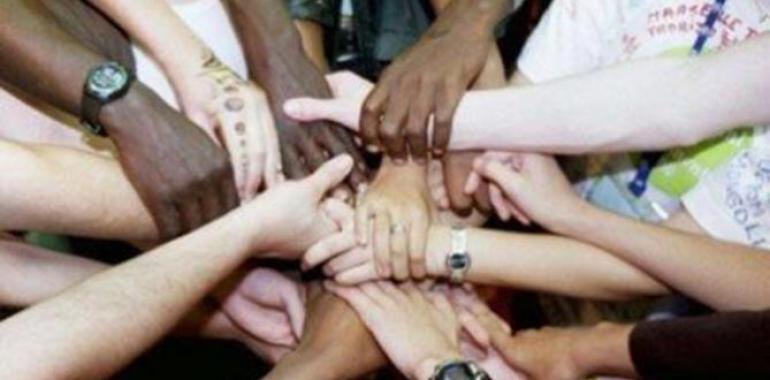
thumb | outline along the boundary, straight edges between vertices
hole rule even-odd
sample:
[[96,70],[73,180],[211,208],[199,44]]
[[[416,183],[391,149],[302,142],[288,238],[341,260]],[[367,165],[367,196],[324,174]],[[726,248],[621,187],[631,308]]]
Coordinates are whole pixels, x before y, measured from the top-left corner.
[[284,304],[288,318],[292,327],[295,337],[299,340],[302,336],[305,318],[305,307],[302,295],[301,294],[301,290],[300,290],[288,296],[284,297]]
[[323,99],[305,97],[301,98],[288,99],[283,106],[283,111],[292,119],[303,122],[309,122],[323,120],[330,120],[344,125],[349,128],[350,126],[346,124],[341,112],[342,108],[339,103],[340,99]]
[[500,188],[504,190],[509,199],[515,199],[516,194],[523,186],[525,179],[521,174],[497,161],[487,161],[475,166],[474,170],[486,179],[497,184]]
[[352,158],[348,155],[340,155],[328,161],[315,171],[306,181],[314,188],[319,199],[329,191],[341,183],[347,176],[350,172],[354,163]]

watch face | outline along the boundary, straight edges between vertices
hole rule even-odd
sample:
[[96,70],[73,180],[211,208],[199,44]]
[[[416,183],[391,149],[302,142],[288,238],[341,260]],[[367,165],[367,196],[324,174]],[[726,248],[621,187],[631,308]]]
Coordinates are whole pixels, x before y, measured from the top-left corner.
[[468,265],[468,255],[461,253],[452,253],[448,258],[448,263],[450,268],[460,270],[465,269]]
[[89,76],[87,89],[90,94],[102,100],[108,100],[117,94],[125,87],[129,80],[129,72],[117,63],[107,63],[98,67],[91,72]]
[[473,371],[469,368],[467,364],[462,362],[447,364],[440,372],[438,379],[441,380],[473,380],[474,376]]

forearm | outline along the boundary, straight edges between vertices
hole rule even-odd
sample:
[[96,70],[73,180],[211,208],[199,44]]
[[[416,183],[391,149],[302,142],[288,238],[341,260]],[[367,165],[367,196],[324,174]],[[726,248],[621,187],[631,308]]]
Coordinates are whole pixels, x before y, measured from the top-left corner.
[[[532,86],[474,92],[464,98],[455,119],[451,147],[459,150],[481,148],[504,150],[539,151],[570,154],[667,148],[691,144],[740,126],[764,124],[770,121],[770,110],[763,101],[770,90],[770,70],[758,62],[770,53],[770,36],[762,36],[717,54],[696,58],[656,58],[629,63],[583,75]],[[735,101],[710,101],[716,94],[723,99],[739,99]]]
[[[468,229],[468,249],[472,264],[466,278],[468,282],[542,291],[576,297],[605,300],[624,300],[642,296],[666,294],[666,288],[643,272],[602,250],[593,246],[557,236],[513,233],[478,229]],[[446,276],[445,258],[451,247],[449,227],[431,227],[427,250],[428,270],[431,275]]]
[[124,175],[119,165],[115,160],[76,150],[42,145],[23,145],[0,140],[0,170],[4,175],[3,184],[0,188],[0,198],[5,206],[0,211],[0,229],[11,230],[31,230],[60,233],[70,235],[131,241],[153,241],[157,239],[157,230],[149,213]]
[[100,55],[88,49],[73,37],[58,26],[49,13],[40,2],[27,0],[9,0],[0,2],[0,78],[24,91],[51,103],[73,114],[79,114],[82,90],[88,70],[105,60]]
[[89,0],[113,20],[125,29],[132,38],[146,49],[160,64],[170,79],[176,83],[186,76],[195,75],[200,69],[200,62],[210,53],[208,48],[172,9],[167,1],[145,0]]
[[325,55],[324,42],[324,31],[322,26],[318,23],[308,20],[295,20],[294,23],[299,33],[303,48],[306,54],[320,72],[325,73],[329,71],[329,67],[327,59]]
[[0,351],[4,359],[0,369],[1,377],[24,379],[44,378],[54,372],[61,378],[102,378],[110,375],[164,335],[218,283],[246,259],[252,249],[258,247],[259,225],[243,226],[243,215],[237,211],[183,238],[178,239],[119,266],[96,275],[79,285],[54,298],[39,304],[6,320],[0,327]]
[[[763,250],[715,240],[709,237],[692,234],[633,220],[589,206],[577,218],[559,223],[554,229],[561,233],[603,248],[625,261],[665,283],[670,287],[718,310],[762,309],[770,307],[770,259]],[[611,226],[611,228],[596,228],[596,226]]]
[[0,282],[0,304],[10,307],[21,308],[40,302],[53,296],[95,274],[109,267],[105,264],[75,256],[53,252],[18,241],[4,240],[0,239]]

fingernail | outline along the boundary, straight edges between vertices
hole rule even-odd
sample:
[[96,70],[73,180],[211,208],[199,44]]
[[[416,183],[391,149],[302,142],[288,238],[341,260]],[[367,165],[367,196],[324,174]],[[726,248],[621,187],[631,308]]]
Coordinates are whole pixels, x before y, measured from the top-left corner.
[[394,164],[395,164],[399,166],[403,165],[407,162],[403,159],[401,158],[396,158],[393,160]]
[[284,103],[284,107],[283,108],[285,113],[288,114],[292,115],[297,113],[300,111],[300,107],[298,103],[293,100],[289,100]]
[[433,152],[434,156],[440,157],[441,156],[445,153],[444,152],[442,149],[435,149]]
[[366,149],[369,153],[377,153],[379,152],[379,148],[375,145],[368,145],[367,144]]
[[426,158],[421,156],[414,159],[414,160],[417,164],[421,166],[425,166],[427,162]]

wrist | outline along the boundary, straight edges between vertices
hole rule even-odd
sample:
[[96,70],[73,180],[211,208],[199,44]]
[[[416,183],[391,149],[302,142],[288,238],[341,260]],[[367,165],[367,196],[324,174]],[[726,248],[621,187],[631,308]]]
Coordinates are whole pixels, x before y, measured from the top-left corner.
[[436,225],[430,227],[426,247],[426,269],[429,276],[432,277],[443,278],[448,276],[446,265],[446,258],[451,248],[451,228],[447,226],[440,226]]
[[595,227],[596,214],[597,208],[586,201],[577,197],[565,207],[560,207],[558,212],[553,214],[553,218],[543,223],[543,227],[557,234],[572,237],[582,235],[586,226],[591,226]]
[[430,380],[439,365],[451,360],[463,360],[462,356],[459,352],[453,351],[448,351],[445,353],[440,355],[436,355],[422,360],[418,363],[413,374],[411,374],[410,378],[416,380]]
[[633,375],[633,365],[630,357],[629,346],[630,334],[634,326],[609,323],[603,323],[590,328],[588,336],[576,342],[574,353],[574,360],[581,374],[585,376],[594,375]]
[[494,31],[496,26],[506,15],[512,11],[511,0],[454,0],[440,17],[446,17],[447,21],[445,24],[450,26],[451,30],[463,33],[470,33],[477,36],[487,38],[494,38]]

